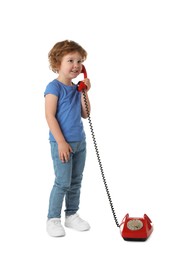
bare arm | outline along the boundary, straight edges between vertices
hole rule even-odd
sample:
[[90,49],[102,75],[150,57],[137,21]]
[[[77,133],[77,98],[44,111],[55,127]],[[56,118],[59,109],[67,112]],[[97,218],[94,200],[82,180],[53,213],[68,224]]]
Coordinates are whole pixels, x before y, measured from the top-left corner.
[[57,105],[58,99],[55,95],[49,94],[47,94],[45,98],[45,114],[46,118],[49,128],[55,139],[58,145],[58,150],[59,156],[62,162],[65,162],[69,160],[70,154],[72,152],[72,148],[71,147],[66,141],[64,137],[59,124],[55,116],[56,114]]
[[[91,110],[89,98],[88,96],[88,93],[86,93],[90,90],[91,86],[90,81],[87,77],[85,80],[84,78],[84,82],[87,88],[86,89],[85,91],[84,89],[85,92],[87,104],[89,115]],[[82,92],[81,99],[82,113],[82,117],[85,118],[89,117],[88,116],[87,109],[86,111],[86,106],[83,93]]]

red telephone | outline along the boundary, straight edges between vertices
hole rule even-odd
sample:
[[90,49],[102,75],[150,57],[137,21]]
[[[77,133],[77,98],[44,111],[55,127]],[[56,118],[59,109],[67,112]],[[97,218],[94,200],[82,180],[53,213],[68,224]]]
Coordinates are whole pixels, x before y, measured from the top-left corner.
[[121,225],[120,223],[121,234],[125,241],[144,241],[149,237],[153,230],[152,223],[148,216],[145,213],[143,218],[133,218],[129,217],[129,214],[126,214],[126,215],[122,221]]
[[[124,240],[133,241],[144,241],[149,237],[153,230],[152,223],[148,216],[145,213],[143,218],[131,218],[130,219],[129,214],[126,214],[122,221],[123,222],[119,225],[116,215],[108,187],[104,173],[98,149],[92,124],[89,112],[88,111],[88,116],[90,128],[94,144],[97,157],[100,168],[101,173],[105,187],[107,195],[109,200],[113,215],[116,225],[120,228],[121,234]],[[81,91],[86,88],[86,86],[83,81],[79,81],[78,84],[78,91]],[[83,73],[85,78],[87,77],[87,73],[85,68],[83,64],[82,70],[81,73]],[[86,98],[84,90],[83,92],[86,108],[87,112],[88,110]]]
[[[83,81],[79,81],[77,85],[77,88],[80,93],[84,88],[85,90],[86,86],[84,82]],[[82,65],[82,69],[81,73],[85,74],[84,75],[84,78],[87,78],[87,73],[84,65]]]

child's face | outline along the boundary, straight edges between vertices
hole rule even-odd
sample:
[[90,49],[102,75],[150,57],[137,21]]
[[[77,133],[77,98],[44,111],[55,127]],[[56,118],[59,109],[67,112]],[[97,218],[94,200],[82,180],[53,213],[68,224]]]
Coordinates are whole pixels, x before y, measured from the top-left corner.
[[63,56],[60,67],[59,68],[59,72],[58,70],[59,75],[63,76],[69,79],[71,79],[75,78],[81,73],[82,67],[82,56],[77,52],[72,52],[74,53],[70,53],[64,56]]

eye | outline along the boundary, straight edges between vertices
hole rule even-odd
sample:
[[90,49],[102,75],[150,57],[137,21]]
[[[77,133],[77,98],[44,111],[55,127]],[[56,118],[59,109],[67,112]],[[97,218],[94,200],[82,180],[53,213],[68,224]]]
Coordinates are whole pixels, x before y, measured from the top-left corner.
[[73,60],[71,59],[68,60],[69,63],[73,63]]
[[82,62],[82,60],[78,60],[78,64],[81,64]]

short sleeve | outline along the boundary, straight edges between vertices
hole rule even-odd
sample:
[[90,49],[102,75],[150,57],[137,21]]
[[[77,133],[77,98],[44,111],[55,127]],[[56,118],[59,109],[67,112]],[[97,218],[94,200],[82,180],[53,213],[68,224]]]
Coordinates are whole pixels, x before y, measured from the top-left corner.
[[44,97],[48,94],[52,94],[58,97],[59,97],[60,88],[59,88],[58,84],[56,84],[55,80],[51,82],[50,82],[47,86],[44,93]]

